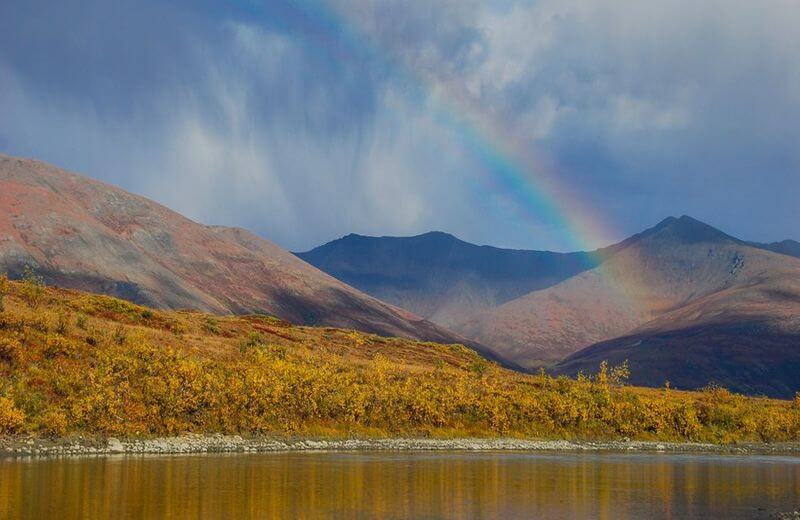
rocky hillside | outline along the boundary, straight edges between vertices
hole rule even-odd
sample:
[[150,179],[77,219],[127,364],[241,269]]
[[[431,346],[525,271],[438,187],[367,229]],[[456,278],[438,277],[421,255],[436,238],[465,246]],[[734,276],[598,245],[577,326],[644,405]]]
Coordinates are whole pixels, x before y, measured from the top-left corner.
[[51,284],[103,293],[160,308],[188,308],[219,313],[244,313],[263,312],[297,323],[353,328],[374,333],[450,343],[465,341],[460,337],[405,311],[372,298],[322,272],[270,242],[244,230],[198,224],[148,199],[41,162],[0,155],[0,270],[18,279],[26,265],[34,267]]

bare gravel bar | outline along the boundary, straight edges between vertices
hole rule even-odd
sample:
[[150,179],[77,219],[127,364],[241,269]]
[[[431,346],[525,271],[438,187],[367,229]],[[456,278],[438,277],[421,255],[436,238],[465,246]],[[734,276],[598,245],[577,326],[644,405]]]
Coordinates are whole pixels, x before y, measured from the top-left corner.
[[56,439],[10,436],[0,437],[0,458],[19,457],[41,457],[87,455],[144,454],[235,453],[309,451],[469,451],[476,452],[499,451],[554,452],[621,452],[768,455],[787,455],[800,457],[800,443],[768,443],[726,444],[620,441],[525,440],[506,438],[429,439],[425,438],[359,439],[313,439],[190,434],[175,437],[144,439],[132,439],[73,437]]

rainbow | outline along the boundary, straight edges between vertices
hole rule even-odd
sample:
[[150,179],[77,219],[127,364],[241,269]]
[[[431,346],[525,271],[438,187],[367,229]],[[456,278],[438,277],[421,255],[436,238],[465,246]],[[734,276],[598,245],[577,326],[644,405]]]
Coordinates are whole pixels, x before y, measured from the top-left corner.
[[[331,49],[343,44],[346,50],[392,72],[407,90],[408,96],[425,103],[439,122],[443,123],[466,149],[476,157],[482,166],[482,181],[501,196],[511,200],[533,226],[550,225],[566,231],[569,245],[574,251],[594,251],[598,246],[609,244],[617,237],[601,214],[593,209],[591,202],[565,183],[560,181],[557,171],[527,143],[511,132],[508,126],[477,104],[462,86],[451,83],[443,83],[428,73],[403,60],[400,53],[386,47],[365,31],[359,29],[358,24],[349,14],[331,5],[324,0],[297,0],[295,4],[301,11],[304,21],[312,23],[336,44]],[[622,277],[614,276],[607,280],[610,289],[627,304],[633,306],[644,288]]]
[[401,58],[399,53],[387,48],[365,31],[359,30],[358,25],[347,13],[322,0],[299,0],[296,4],[301,10],[304,17],[316,25],[350,52],[391,70],[410,91],[408,95],[426,102],[436,118],[450,129],[458,140],[482,164],[483,182],[502,196],[514,202],[527,220],[536,225],[548,224],[565,230],[570,247],[574,250],[590,251],[601,245],[609,244],[617,236],[599,212],[593,210],[591,203],[559,179],[556,171],[526,143],[512,133],[508,127],[476,103],[462,86],[451,83],[445,84]]

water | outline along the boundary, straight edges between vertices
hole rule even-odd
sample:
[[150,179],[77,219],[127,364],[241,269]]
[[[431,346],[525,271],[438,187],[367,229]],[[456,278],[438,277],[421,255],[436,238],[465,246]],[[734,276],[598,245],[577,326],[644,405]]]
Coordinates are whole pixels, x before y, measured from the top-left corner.
[[0,460],[0,519],[144,518],[165,519],[311,518],[595,518],[606,519],[643,518],[763,518],[800,507],[800,459],[787,457],[751,457],[627,454],[429,453],[296,453],[243,455],[131,456],[37,460]]

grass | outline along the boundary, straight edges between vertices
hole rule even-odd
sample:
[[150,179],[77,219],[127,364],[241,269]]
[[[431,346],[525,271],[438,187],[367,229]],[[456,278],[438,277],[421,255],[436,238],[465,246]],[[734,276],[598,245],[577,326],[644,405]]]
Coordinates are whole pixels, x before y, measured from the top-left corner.
[[152,310],[110,297],[53,288],[29,287],[34,281],[10,282],[0,279],[0,433],[62,436],[76,433],[125,436],[173,435],[185,432],[383,437],[392,436],[513,436],[530,438],[688,440],[717,442],[800,440],[800,398],[793,402],[740,396],[714,386],[698,393],[625,386],[625,367],[601,368],[595,376],[573,379],[515,373],[484,360],[466,347],[380,337],[349,330],[295,326],[269,316],[212,316],[196,312]]

